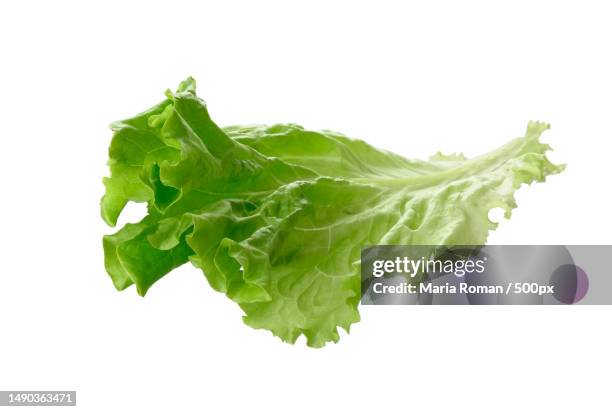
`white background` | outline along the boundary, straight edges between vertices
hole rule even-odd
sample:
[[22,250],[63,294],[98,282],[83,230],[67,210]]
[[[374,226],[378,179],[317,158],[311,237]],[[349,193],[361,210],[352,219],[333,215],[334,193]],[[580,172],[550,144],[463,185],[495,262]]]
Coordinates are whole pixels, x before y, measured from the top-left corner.
[[[284,344],[268,333],[243,326],[239,307],[207,285],[200,271],[186,265],[160,281],[143,300],[131,289],[118,294],[103,270],[101,235],[113,232],[99,219],[98,202],[101,196],[111,121],[130,116],[163,99],[162,90],[193,74],[218,124],[295,122],[309,128],[334,129],[411,157],[425,157],[438,150],[478,155],[522,134],[529,119],[551,122],[544,139],[556,148],[551,159],[569,164],[565,173],[518,192],[515,215],[490,236],[490,243],[611,244],[610,185],[612,80],[612,13],[606,1],[529,1],[317,2],[143,2],[6,1],[0,7],[0,132],[1,136],[0,187],[0,389],[77,389],[79,411],[297,410],[610,410],[611,307],[363,307],[362,319],[340,343],[317,350]],[[137,219],[143,208],[130,207],[127,219]]]

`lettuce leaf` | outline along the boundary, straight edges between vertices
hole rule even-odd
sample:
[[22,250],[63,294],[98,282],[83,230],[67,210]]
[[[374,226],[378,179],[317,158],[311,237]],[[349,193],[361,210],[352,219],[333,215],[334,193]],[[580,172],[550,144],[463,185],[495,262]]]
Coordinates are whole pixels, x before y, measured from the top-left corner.
[[489,232],[497,226],[487,218],[491,208],[503,208],[508,218],[516,205],[513,193],[524,183],[544,181],[547,175],[559,173],[565,166],[552,164],[544,154],[550,147],[538,140],[549,125],[531,121],[524,135],[493,151],[474,158],[437,153],[427,161],[411,160],[330,131],[314,132],[293,124],[218,127],[211,119],[205,103],[195,95],[195,80],[188,78],[162,102],[137,116],[112,124],[114,133],[109,152],[110,177],[103,179],[107,190],[101,202],[102,218],[112,227],[128,201],[148,203],[148,213],[139,223],[126,225],[103,240],[106,269],[118,290],[134,285],[141,296],[159,279],[188,260],[203,271],[210,285],[239,304],[245,314],[244,322],[252,327],[266,329],[291,344],[302,334],[310,347],[319,347],[339,339],[338,326],[349,332],[350,325],[359,320],[358,305],[360,297],[359,257],[362,246],[380,244],[485,244]]

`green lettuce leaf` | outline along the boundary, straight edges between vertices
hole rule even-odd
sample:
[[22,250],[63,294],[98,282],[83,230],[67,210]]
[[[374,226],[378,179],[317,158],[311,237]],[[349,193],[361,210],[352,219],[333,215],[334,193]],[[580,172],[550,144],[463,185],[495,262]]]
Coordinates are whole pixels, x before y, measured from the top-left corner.
[[550,147],[538,140],[549,125],[531,121],[524,135],[493,151],[469,160],[461,155],[446,156],[438,153],[427,161],[411,160],[330,131],[314,132],[292,124],[219,127],[211,120],[205,103],[195,95],[195,83],[191,77],[182,83],[176,93],[166,92],[167,99],[147,111],[112,125],[114,133],[109,153],[111,176],[105,179],[106,193],[101,202],[102,218],[113,226],[128,201],[148,203],[148,215],[136,224],[128,224],[103,240],[106,269],[119,291],[133,284],[142,296],[159,279],[188,260],[203,271],[211,286],[239,304],[245,314],[244,322],[252,327],[265,329],[289,343],[304,335],[309,346],[318,347],[339,339],[338,326],[349,332],[350,325],[359,320],[360,279],[359,259],[362,246],[380,244],[485,244],[489,232],[497,226],[487,218],[491,208],[503,208],[508,218],[516,205],[513,193],[524,183],[544,181],[547,175],[559,173],[565,166],[552,164],[544,154]]

